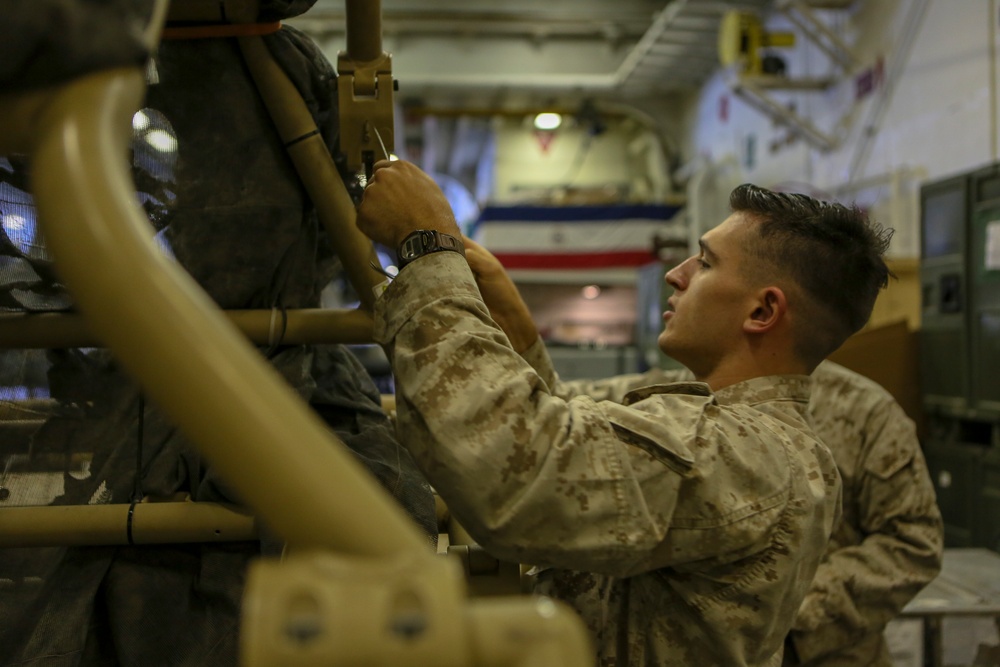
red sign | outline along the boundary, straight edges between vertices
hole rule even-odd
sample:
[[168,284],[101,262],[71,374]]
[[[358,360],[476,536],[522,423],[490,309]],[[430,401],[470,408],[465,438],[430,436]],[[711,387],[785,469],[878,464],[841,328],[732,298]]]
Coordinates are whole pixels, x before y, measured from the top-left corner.
[[535,135],[543,154],[547,154],[551,143],[555,136],[555,132],[546,130],[536,130]]

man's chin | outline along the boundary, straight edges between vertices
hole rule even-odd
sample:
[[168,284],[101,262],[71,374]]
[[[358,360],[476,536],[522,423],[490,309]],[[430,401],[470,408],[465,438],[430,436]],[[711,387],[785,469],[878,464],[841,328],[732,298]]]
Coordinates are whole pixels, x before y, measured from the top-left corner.
[[662,332],[658,338],[658,347],[661,352],[668,357],[679,363],[686,365],[685,359],[690,355],[685,354],[683,346],[678,345],[677,342],[667,335],[667,332]]
[[676,350],[676,346],[672,344],[672,342],[666,331],[664,331],[659,336],[657,342],[659,350],[668,356],[673,357]]

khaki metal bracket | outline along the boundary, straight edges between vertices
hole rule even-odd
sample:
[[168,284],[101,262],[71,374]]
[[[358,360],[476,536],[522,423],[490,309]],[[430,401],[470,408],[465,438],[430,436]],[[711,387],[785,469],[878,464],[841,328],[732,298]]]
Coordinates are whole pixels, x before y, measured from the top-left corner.
[[394,115],[393,100],[395,85],[391,71],[391,56],[382,51],[381,38],[381,0],[346,0],[347,33],[347,51],[338,54],[338,97],[340,117],[340,150],[346,157],[348,168],[356,172],[364,169],[367,177],[371,175],[371,165],[377,160],[388,159],[394,148]]
[[582,621],[565,606],[546,598],[519,597],[466,599],[463,576],[455,561],[426,554],[405,554],[383,559],[353,559],[327,553],[291,554],[280,562],[261,560],[250,566],[241,635],[245,667],[274,667],[290,665],[322,665],[326,667],[373,665],[455,667],[576,667],[593,663],[593,653]]

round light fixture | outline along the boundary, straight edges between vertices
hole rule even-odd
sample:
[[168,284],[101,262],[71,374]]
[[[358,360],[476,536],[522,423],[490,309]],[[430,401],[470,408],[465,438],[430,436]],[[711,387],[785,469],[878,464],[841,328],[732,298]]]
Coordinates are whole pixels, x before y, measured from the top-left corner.
[[534,119],[534,128],[541,130],[555,130],[561,125],[562,119],[560,114],[552,112],[543,112],[536,115]]

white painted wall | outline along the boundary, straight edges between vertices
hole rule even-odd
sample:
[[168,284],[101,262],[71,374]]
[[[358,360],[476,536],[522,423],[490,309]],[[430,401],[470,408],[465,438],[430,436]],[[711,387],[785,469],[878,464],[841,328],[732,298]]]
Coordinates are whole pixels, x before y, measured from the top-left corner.
[[[920,182],[978,167],[997,159],[996,0],[858,0],[851,11],[822,13],[825,20],[856,54],[859,66],[833,88],[820,92],[775,93],[783,104],[794,102],[798,113],[810,119],[817,128],[836,137],[839,145],[829,152],[815,148],[733,94],[721,71],[690,99],[684,113],[684,154],[723,167],[707,197],[716,198],[729,187],[747,181],[765,186],[826,194],[870,207],[879,220],[898,228],[891,255],[912,257],[919,254],[916,195]],[[785,54],[793,78],[825,75],[833,69],[825,54],[801,38],[797,47]],[[885,75],[882,85],[871,95],[855,102],[855,73],[873,65],[882,57]],[[787,30],[791,24],[779,16],[768,20],[768,29]],[[926,8],[909,41],[906,34],[922,6]],[[851,184],[876,179],[875,185],[852,188]],[[896,181],[877,179],[895,173]],[[719,111],[728,105],[728,118]]]
[[608,120],[605,132],[592,136],[586,126],[576,125],[570,120],[545,138],[532,127],[530,116],[499,118],[496,123],[496,162],[491,200],[498,203],[536,199],[546,191],[556,193],[565,190],[594,190],[593,198],[605,197],[609,200],[664,201],[668,178],[665,156],[660,142],[653,132],[631,119]]
[[[563,128],[544,152],[528,125],[507,117],[497,127],[496,164],[491,199],[502,202],[520,199],[527,190],[571,184],[576,187],[630,188],[630,198],[655,200],[676,184],[688,197],[693,238],[725,217],[728,191],[742,182],[815,194],[867,206],[878,220],[897,229],[889,255],[904,259],[919,256],[918,195],[920,183],[982,166],[998,159],[997,38],[998,0],[857,0],[850,10],[820,12],[819,16],[853,51],[857,64],[832,87],[818,92],[776,92],[772,96],[782,104],[794,104],[797,113],[837,141],[833,150],[821,150],[732,93],[722,69],[698,91],[684,98],[651,102],[644,110],[687,165],[684,182],[673,183],[662,160],[649,162],[649,154],[636,151],[651,136],[649,126],[626,121],[593,140],[587,157],[576,171],[573,163],[585,135],[581,128]],[[788,61],[788,73],[792,78],[817,77],[839,73],[827,56],[780,14],[767,19],[768,30],[799,32],[796,47],[777,51]],[[862,99],[855,99],[856,76],[882,61],[882,84]]]

